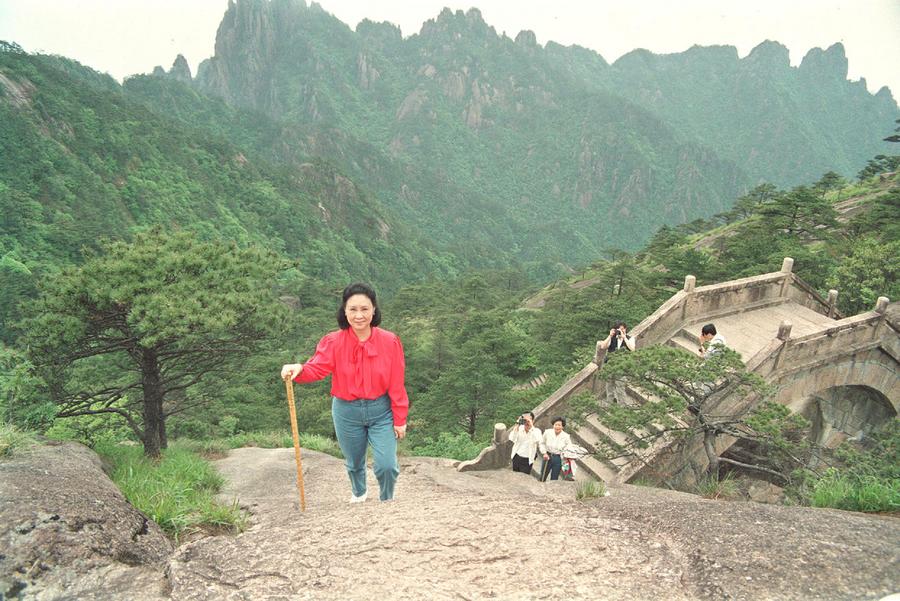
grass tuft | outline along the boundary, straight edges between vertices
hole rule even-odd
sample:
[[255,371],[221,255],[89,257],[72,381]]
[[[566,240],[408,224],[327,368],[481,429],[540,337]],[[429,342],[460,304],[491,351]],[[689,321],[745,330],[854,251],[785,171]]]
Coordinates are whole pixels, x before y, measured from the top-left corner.
[[706,476],[697,483],[696,488],[698,494],[704,498],[722,500],[732,499],[738,497],[738,485],[730,473],[723,478],[719,479],[710,476]]
[[593,498],[604,497],[607,493],[605,483],[601,481],[588,480],[577,481],[576,488],[576,499],[581,500]]
[[0,458],[8,458],[27,450],[36,443],[36,438],[30,432],[24,431],[11,424],[0,424]]
[[828,507],[845,510],[868,512],[900,512],[900,480],[879,478],[874,476],[858,476],[831,470],[814,484],[809,503],[815,507]]
[[187,535],[203,531],[239,533],[246,525],[246,515],[235,505],[223,505],[215,501],[215,495],[222,487],[224,480],[207,461],[185,448],[172,448],[165,450],[159,462],[145,457],[140,447],[106,444],[96,449],[112,466],[111,477],[131,504],[155,521],[166,533],[177,541]]
[[[238,433],[226,438],[198,440],[186,438],[180,438],[173,442],[171,447],[188,450],[208,459],[222,459],[230,449],[248,447],[271,448],[293,448],[293,440],[290,432],[278,431],[264,431],[258,432]],[[322,435],[303,433],[298,437],[301,448],[312,450],[328,454],[338,458],[344,458],[336,441]]]

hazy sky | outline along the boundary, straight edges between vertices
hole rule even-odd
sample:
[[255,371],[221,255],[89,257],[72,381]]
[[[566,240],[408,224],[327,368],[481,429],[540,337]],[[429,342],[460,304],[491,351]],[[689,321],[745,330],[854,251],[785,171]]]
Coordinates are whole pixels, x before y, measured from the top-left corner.
[[[522,28],[534,31],[540,44],[553,40],[564,45],[577,44],[596,50],[610,63],[633,48],[645,48],[657,53],[680,52],[694,45],[728,44],[736,46],[741,57],[765,39],[777,40],[787,46],[795,66],[812,46],[825,48],[838,41],[844,43],[849,63],[849,79],[865,77],[871,93],[888,84],[896,100],[900,97],[900,0],[466,0],[322,0],[318,3],[353,28],[364,17],[399,24],[404,37],[418,32],[425,20],[436,17],[444,5],[456,10],[478,6],[486,23],[513,38]],[[212,55],[216,30],[229,0],[0,0],[0,40],[15,41],[28,50],[66,55],[118,79],[134,73],[149,72],[157,64],[168,69],[178,52],[185,55],[194,73],[200,61]]]

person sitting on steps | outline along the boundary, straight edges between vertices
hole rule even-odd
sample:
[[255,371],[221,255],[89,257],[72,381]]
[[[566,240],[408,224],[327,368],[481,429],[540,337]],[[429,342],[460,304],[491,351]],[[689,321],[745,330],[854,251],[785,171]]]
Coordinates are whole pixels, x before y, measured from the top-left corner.
[[710,323],[702,327],[700,338],[701,343],[698,352],[702,358],[707,359],[717,353],[723,348],[727,346],[724,336],[718,333],[714,324]]

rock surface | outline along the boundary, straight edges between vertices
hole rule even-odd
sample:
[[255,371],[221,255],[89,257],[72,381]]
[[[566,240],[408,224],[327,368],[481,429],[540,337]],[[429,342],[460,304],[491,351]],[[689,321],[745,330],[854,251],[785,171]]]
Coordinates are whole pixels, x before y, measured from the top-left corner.
[[173,600],[301,599],[342,600],[399,599],[770,599],[876,599],[900,590],[900,520],[829,510],[711,501],[681,493],[625,485],[612,488],[610,496],[577,502],[573,482],[540,483],[528,476],[505,471],[458,473],[444,461],[404,457],[395,501],[383,504],[372,498],[377,488],[370,471],[370,499],[363,504],[348,505],[349,487],[341,460],[305,450],[303,457],[307,511],[299,512],[292,450],[238,449],[217,464],[230,483],[223,498],[236,498],[252,512],[252,525],[240,536],[199,539],[178,548],[169,565]]
[[102,470],[99,458],[93,451],[77,443],[57,443],[34,447],[0,463],[0,599],[131,599],[138,590],[141,599],[162,599],[166,582],[162,573],[165,561],[172,552],[172,545],[156,524],[132,507]]
[[[199,600],[558,599],[875,600],[900,590],[900,522],[895,518],[816,509],[706,500],[682,493],[626,485],[611,487],[610,496],[576,502],[574,482],[539,483],[529,476],[505,471],[457,473],[449,460],[404,457],[395,502],[377,502],[377,486],[370,472],[370,500],[350,506],[349,487],[341,460],[310,451],[303,452],[307,512],[299,511],[292,449],[237,449],[215,464],[229,482],[221,500],[237,499],[250,513],[250,527],[240,535],[199,538],[177,547],[165,567],[154,562],[169,550],[164,543],[148,544],[133,513],[120,513],[114,492],[86,449],[66,445],[42,451],[25,466],[16,461],[0,463],[0,537],[4,585],[11,575],[27,585],[20,593],[24,599]],[[74,468],[96,476],[82,488],[73,487],[70,480]],[[35,538],[35,531],[53,532],[53,538]],[[100,499],[96,513],[88,512],[94,499]],[[33,564],[40,569],[24,577]],[[135,558],[143,550],[140,566]]]

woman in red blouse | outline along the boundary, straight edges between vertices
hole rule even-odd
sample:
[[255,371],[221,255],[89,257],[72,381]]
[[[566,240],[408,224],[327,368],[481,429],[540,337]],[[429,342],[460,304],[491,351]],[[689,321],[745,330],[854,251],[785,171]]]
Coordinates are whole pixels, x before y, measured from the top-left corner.
[[356,283],[345,287],[337,317],[340,330],[328,334],[321,339],[312,358],[304,364],[285,364],[281,372],[281,378],[301,383],[317,381],[331,375],[332,415],[339,446],[344,454],[352,491],[351,503],[365,501],[367,496],[366,477],[366,448],[372,445],[375,475],[379,483],[381,501],[392,500],[399,467],[396,454],[397,440],[405,436],[409,401],[404,385],[405,361],[401,341],[395,334],[379,327],[381,316],[374,290],[366,284]]

